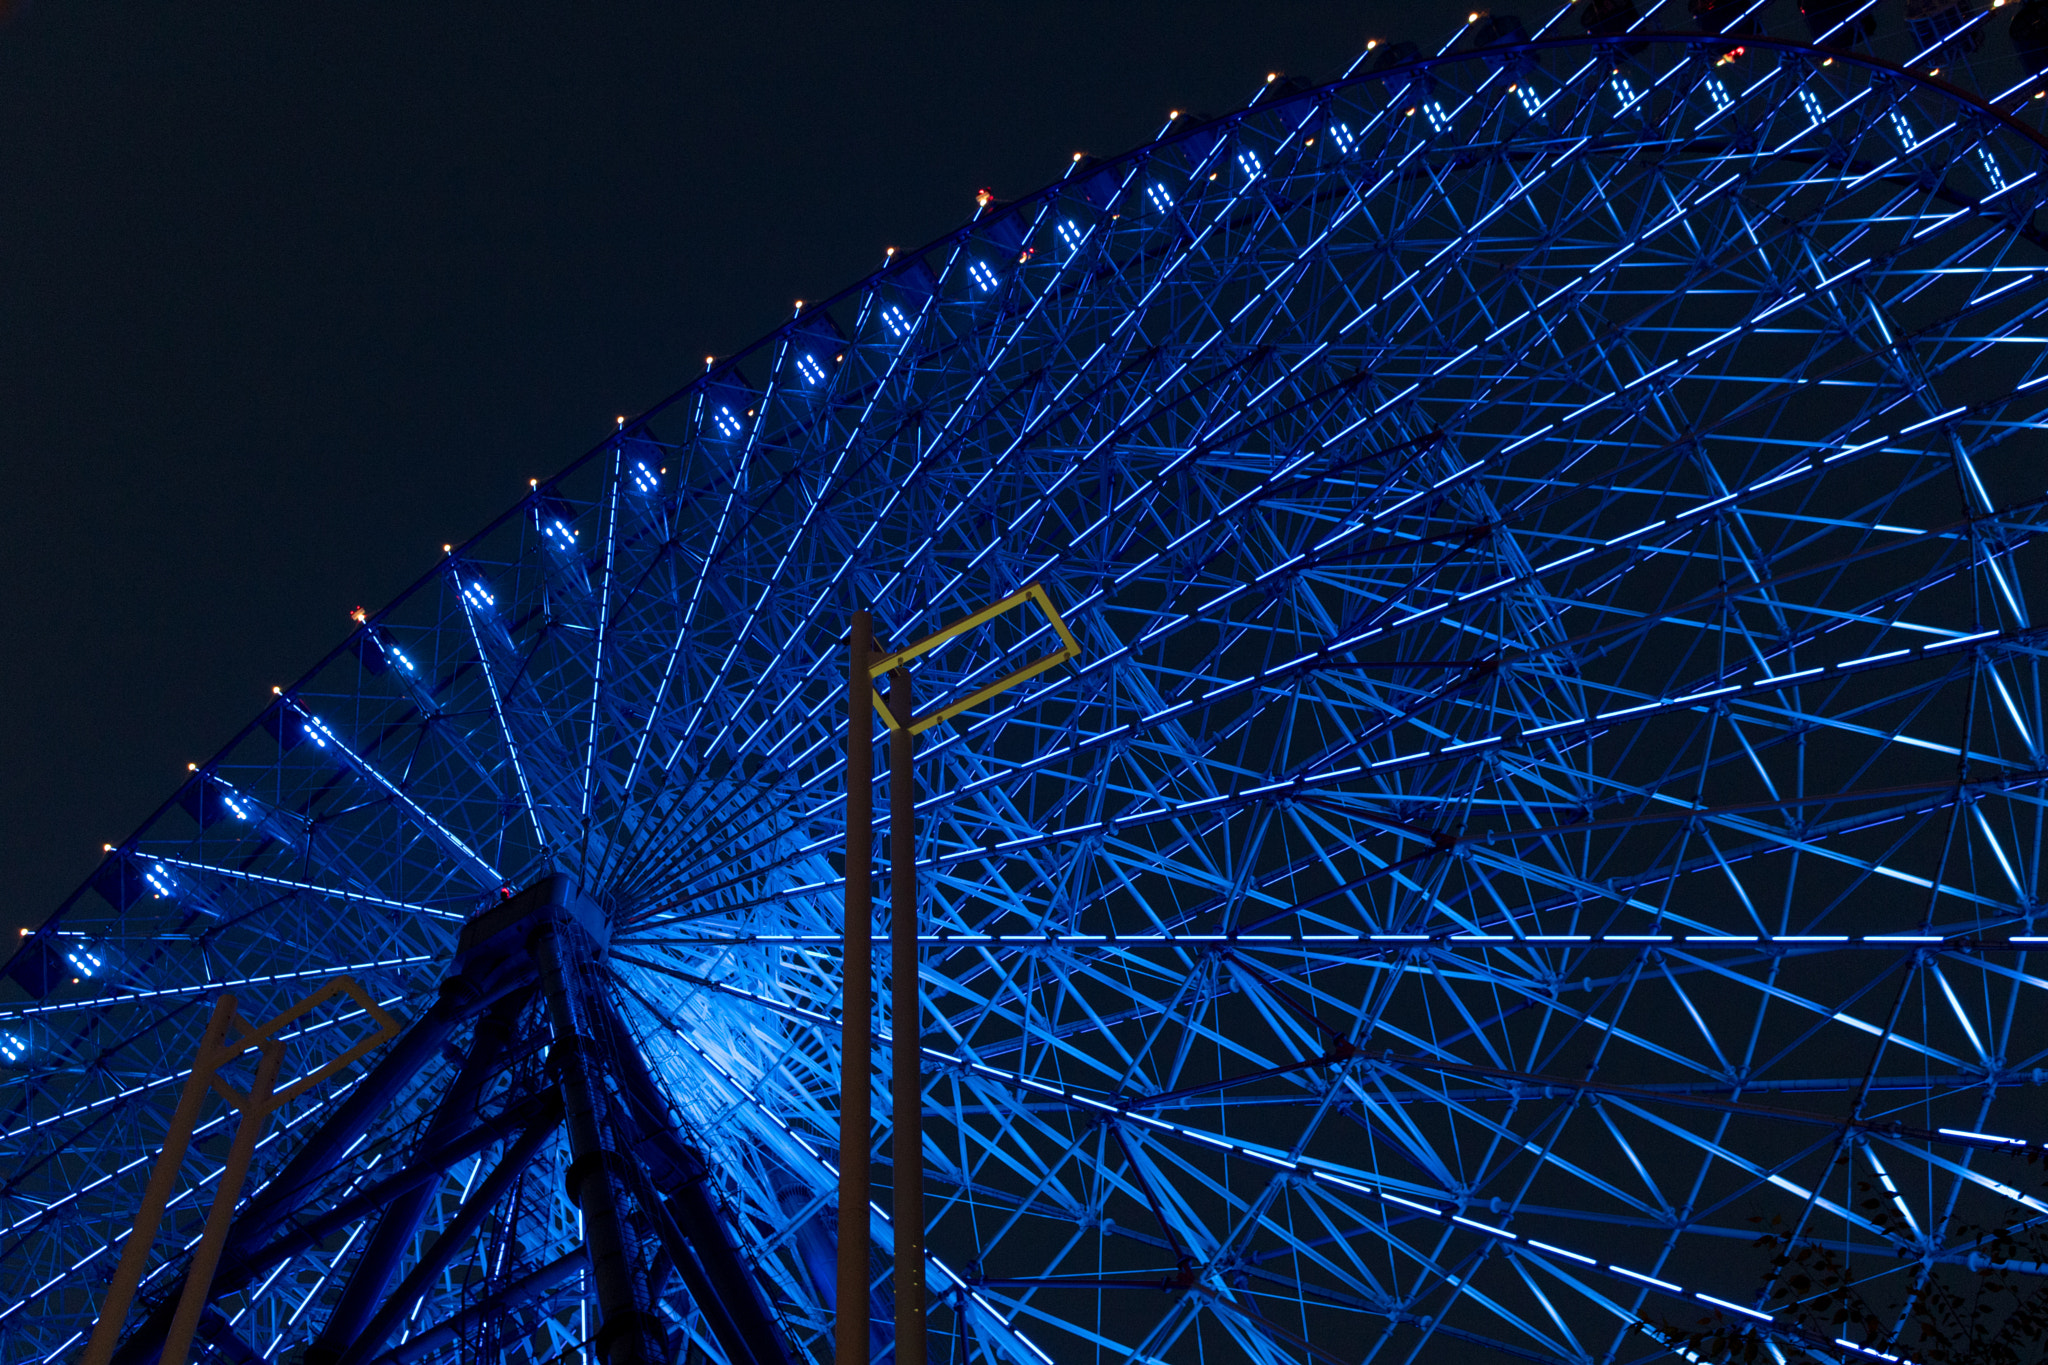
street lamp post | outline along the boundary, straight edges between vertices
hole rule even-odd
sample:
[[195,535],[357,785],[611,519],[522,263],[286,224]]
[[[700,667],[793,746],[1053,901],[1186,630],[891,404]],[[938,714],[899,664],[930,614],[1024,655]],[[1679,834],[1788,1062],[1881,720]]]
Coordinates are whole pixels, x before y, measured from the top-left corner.
[[[872,1031],[872,768],[873,716],[879,713],[890,731],[890,782],[892,1213],[895,1242],[895,1365],[926,1365],[921,1070],[914,764],[916,735],[1079,655],[1081,649],[1041,585],[1034,583],[899,650],[876,655],[869,611],[855,611],[849,633],[846,882],[843,932],[840,1210],[835,1365],[868,1365],[869,1161]],[[908,663],[1028,602],[1037,605],[1059,641],[1059,647],[921,716],[915,713]],[[874,683],[885,675],[890,679],[887,703],[875,692]]]
[[864,609],[853,614],[849,644],[847,802],[841,1015],[842,1031],[839,1177],[840,1189],[836,1310],[835,1365],[867,1365],[871,1324],[869,1318],[869,1148],[871,1124],[872,906],[872,781],[873,711],[871,699],[872,616]]

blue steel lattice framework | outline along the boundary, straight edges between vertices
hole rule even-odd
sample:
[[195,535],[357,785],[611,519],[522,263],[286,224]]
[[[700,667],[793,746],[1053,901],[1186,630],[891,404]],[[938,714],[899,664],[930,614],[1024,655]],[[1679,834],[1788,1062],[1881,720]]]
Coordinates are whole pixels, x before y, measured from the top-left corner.
[[[1371,55],[1327,88],[1272,87],[1248,109],[1070,174],[793,320],[547,482],[359,630],[186,783],[13,958],[0,1189],[0,1355],[54,1362],[79,1351],[215,992],[235,989],[252,1018],[345,970],[415,1026],[397,1059],[308,1096],[266,1138],[198,1346],[222,1361],[829,1357],[832,1313],[844,776],[843,630],[860,605],[898,645],[1036,580],[1066,614],[1084,656],[924,737],[920,762],[926,1197],[934,1359],[968,1361],[1606,1360],[1659,1353],[1632,1325],[1732,1313],[1793,1358],[1868,1359],[1758,1300],[1753,1215],[1845,1249],[1880,1295],[1977,1254],[1952,1221],[2007,1228],[2048,1212],[2017,1151],[2042,1144],[2044,716],[2038,598],[2048,335],[2042,140],[1989,103],[1861,54],[1756,36],[1583,38],[1567,19],[1525,43]],[[146,1365],[201,1220],[228,1117],[209,1113],[118,1359]],[[1051,641],[1023,625],[919,662],[919,697],[965,692]],[[887,1349],[889,1224],[876,1194],[873,1341]],[[597,1199],[617,1208],[618,1248],[582,1242]],[[603,1256],[624,1257],[626,1298],[602,1302]]]

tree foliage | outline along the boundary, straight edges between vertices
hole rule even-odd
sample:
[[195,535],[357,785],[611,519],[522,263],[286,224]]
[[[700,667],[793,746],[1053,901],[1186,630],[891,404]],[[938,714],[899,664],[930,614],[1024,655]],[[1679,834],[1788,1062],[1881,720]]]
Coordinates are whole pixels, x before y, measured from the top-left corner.
[[[1750,1245],[1765,1256],[1757,1305],[1782,1326],[1769,1327],[1718,1309],[1688,1324],[1665,1319],[1643,1324],[1644,1331],[1664,1345],[1717,1365],[1773,1361],[1767,1340],[1789,1349],[1802,1340],[1838,1359],[1840,1338],[1922,1365],[2041,1365],[2048,1360],[2048,1219],[1987,1228],[1950,1219],[1938,1236],[1928,1237],[1908,1224],[1887,1191],[1866,1180],[1855,1183],[1859,1211],[1887,1234],[1899,1263],[1853,1266],[1841,1245],[1801,1235],[1778,1214],[1751,1217],[1759,1233]],[[2038,1167],[2042,1154],[2030,1150],[2023,1160]]]

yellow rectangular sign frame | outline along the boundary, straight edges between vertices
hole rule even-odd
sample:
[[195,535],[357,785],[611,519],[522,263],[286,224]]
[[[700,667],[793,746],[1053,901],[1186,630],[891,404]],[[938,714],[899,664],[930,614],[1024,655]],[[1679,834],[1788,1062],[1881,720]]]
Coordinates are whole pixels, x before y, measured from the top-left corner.
[[874,707],[888,728],[919,734],[1081,654],[1081,648],[1040,583],[1034,583],[899,650],[877,657],[868,668],[871,682],[963,634],[999,618],[1028,601],[1037,605],[1062,642],[1059,649],[1012,671],[960,699],[911,719],[907,727],[901,723],[879,693],[870,689]]

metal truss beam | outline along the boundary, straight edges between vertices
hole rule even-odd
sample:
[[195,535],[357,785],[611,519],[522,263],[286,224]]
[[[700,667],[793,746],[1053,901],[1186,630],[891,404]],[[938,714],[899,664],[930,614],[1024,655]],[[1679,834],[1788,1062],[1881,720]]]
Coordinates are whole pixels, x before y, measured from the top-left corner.
[[579,1247],[513,1282],[463,1312],[415,1334],[372,1359],[369,1365],[404,1365],[460,1344],[487,1324],[507,1319],[535,1300],[584,1273],[588,1266],[588,1252]]

